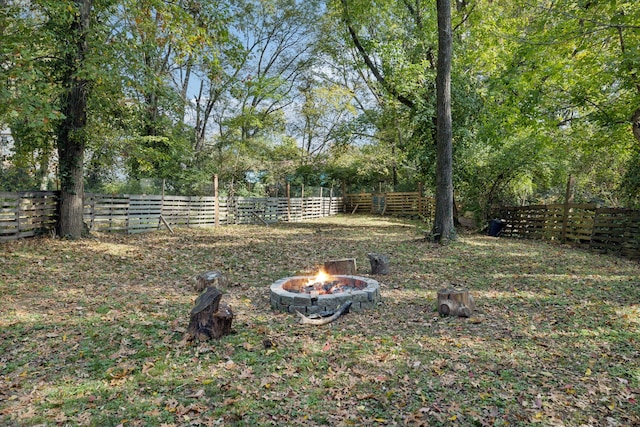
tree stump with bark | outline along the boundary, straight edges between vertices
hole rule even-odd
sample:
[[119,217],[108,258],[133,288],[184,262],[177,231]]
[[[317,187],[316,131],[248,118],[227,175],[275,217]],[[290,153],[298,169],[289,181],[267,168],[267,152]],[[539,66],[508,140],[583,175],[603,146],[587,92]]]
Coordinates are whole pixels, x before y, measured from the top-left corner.
[[371,266],[371,274],[379,274],[384,275],[389,274],[389,257],[385,255],[381,254],[373,253],[368,253],[367,256],[369,259]]
[[331,260],[324,263],[324,270],[327,274],[334,275],[356,275],[356,258],[345,258],[347,259]]
[[221,288],[223,289],[229,286],[229,281],[225,274],[219,271],[215,270],[213,271],[209,271],[199,274],[196,278],[196,283],[194,284],[194,288],[197,292],[201,292],[210,287]]
[[465,317],[470,317],[475,309],[475,302],[472,296],[467,289],[450,287],[438,291],[437,296],[438,311],[440,315]]
[[213,287],[208,287],[205,292],[200,295],[196,301],[195,306],[190,313],[190,321],[187,330],[187,340],[191,340],[195,339],[202,340],[213,338],[217,339],[231,332],[231,326],[234,315],[229,305],[220,302],[222,294],[219,290]]

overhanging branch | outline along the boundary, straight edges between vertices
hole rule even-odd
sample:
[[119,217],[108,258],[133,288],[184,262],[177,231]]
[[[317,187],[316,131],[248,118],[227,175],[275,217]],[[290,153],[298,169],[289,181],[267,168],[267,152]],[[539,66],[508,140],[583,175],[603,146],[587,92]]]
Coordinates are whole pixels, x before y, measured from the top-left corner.
[[397,89],[387,81],[373,62],[361,43],[359,38],[350,21],[347,9],[347,0],[342,0],[344,11],[344,20],[352,40],[357,50],[367,66],[373,74],[380,85],[391,95],[404,105],[410,108],[414,108],[414,102],[410,99],[399,93]]

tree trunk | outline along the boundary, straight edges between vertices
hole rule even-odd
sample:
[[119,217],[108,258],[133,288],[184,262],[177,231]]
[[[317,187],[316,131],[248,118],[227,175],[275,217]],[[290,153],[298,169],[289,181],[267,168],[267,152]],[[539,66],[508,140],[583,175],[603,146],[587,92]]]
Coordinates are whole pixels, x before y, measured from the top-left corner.
[[456,237],[453,219],[453,185],[452,162],[452,129],[451,106],[451,78],[452,44],[451,13],[450,0],[437,0],[438,30],[438,56],[436,86],[437,92],[437,113],[436,136],[437,151],[436,166],[436,200],[435,219],[432,234],[434,240],[443,243]]
[[631,118],[632,126],[632,130],[633,134],[636,139],[636,141],[640,143],[640,108],[638,108],[634,113]]
[[92,4],[92,0],[77,0],[75,3],[79,11],[71,25],[68,37],[72,38],[73,47],[68,49],[64,59],[66,68],[62,80],[63,93],[61,99],[61,108],[64,118],[58,130],[58,142],[60,193],[60,213],[58,223],[58,234],[64,237],[77,238],[81,237],[83,229],[83,197],[84,193],[83,174],[84,153],[86,144],[87,104],[87,99],[89,91],[89,81],[78,76],[84,66],[88,49],[88,32],[90,28],[90,23]]

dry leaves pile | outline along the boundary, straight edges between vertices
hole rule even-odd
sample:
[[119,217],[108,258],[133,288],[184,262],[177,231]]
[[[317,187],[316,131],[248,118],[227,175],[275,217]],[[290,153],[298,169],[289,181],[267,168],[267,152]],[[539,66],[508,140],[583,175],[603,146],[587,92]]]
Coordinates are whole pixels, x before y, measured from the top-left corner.
[[[443,248],[423,242],[415,224],[403,220],[342,216],[309,223],[271,226],[234,226],[211,229],[181,229],[174,235],[162,232],[139,235],[101,235],[81,241],[38,239],[0,244],[0,425],[163,426],[210,425],[484,425],[623,426],[640,425],[640,270],[639,263],[557,245],[468,235]],[[377,309],[347,315],[324,327],[299,326],[294,315],[271,312],[268,287],[275,279],[313,270],[328,259],[356,257],[360,274],[368,275],[367,252],[389,254],[392,274],[380,277],[383,302]],[[191,287],[197,273],[215,269],[225,272],[232,281],[223,298],[235,310],[234,333],[218,341],[188,344],[182,339],[196,295]],[[469,287],[478,304],[478,311],[471,319],[441,318],[435,311],[436,290],[451,284]]]

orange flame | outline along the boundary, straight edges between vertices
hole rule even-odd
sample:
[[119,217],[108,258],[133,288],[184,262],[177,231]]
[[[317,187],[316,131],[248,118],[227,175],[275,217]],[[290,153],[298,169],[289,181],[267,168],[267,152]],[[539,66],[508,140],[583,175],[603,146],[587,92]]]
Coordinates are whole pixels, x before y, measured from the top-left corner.
[[307,286],[314,284],[327,282],[330,281],[332,276],[327,273],[322,269],[319,269],[319,270],[316,276],[310,278],[307,284]]
[[322,283],[327,281],[330,279],[330,275],[325,272],[324,270],[320,269],[314,280],[315,282],[319,282]]

